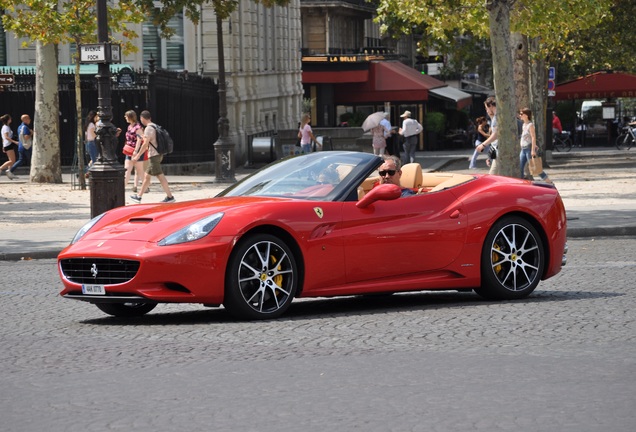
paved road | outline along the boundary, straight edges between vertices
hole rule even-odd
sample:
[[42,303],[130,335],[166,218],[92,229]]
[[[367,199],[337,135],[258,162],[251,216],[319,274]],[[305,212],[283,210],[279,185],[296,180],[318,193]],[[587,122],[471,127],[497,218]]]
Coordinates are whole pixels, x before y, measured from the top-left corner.
[[632,285],[636,277],[636,237],[570,239],[570,259],[562,273],[543,283],[528,300],[496,303],[486,302],[469,293],[417,293],[365,299],[353,298],[298,301],[283,319],[269,322],[235,322],[221,309],[205,309],[198,305],[161,305],[143,319],[119,320],[106,316],[89,304],[61,299],[54,259],[0,263],[3,282],[0,291],[0,428],[4,431],[172,431],[176,430],[289,431],[499,431],[622,432],[636,430],[636,293]]

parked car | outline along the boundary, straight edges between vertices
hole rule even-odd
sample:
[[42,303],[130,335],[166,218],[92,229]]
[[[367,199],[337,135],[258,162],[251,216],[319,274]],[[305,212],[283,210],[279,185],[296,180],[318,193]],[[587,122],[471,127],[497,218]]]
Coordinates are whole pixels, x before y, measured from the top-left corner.
[[[294,298],[387,293],[426,290],[471,290],[488,299],[521,299],[532,293],[540,281],[556,275],[565,263],[566,243],[566,214],[560,195],[552,185],[499,176],[440,173],[423,173],[418,163],[402,166],[401,185],[379,185],[378,169],[383,159],[365,152],[325,151],[286,158],[271,164],[225,190],[215,198],[169,204],[142,204],[116,208],[96,217],[84,226],[57,258],[65,298],[87,301],[113,316],[137,316],[149,312],[159,303],[200,303],[206,306],[223,306],[232,314],[243,319],[265,319],[278,317],[288,309]],[[414,196],[399,198],[404,187],[416,191]]]

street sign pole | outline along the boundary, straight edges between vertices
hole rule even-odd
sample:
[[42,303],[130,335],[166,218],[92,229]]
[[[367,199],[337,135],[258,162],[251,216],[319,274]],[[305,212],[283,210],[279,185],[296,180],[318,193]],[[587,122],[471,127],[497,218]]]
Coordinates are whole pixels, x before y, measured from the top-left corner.
[[91,181],[91,217],[94,217],[108,210],[125,205],[125,192],[124,177],[125,169],[118,161],[116,154],[117,140],[115,127],[112,122],[111,89],[110,85],[111,75],[110,71],[111,55],[108,32],[106,0],[97,0],[97,13],[98,35],[99,44],[93,44],[94,49],[83,50],[85,55],[95,56],[87,59],[98,64],[98,110],[99,120],[96,126],[97,143],[99,154],[96,162],[89,170]]

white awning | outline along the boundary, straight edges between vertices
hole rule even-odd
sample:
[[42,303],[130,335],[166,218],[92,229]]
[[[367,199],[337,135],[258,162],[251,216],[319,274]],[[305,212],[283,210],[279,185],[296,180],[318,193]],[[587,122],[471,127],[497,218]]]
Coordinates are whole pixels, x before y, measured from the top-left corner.
[[457,109],[461,109],[469,105],[472,101],[472,95],[454,87],[446,86],[444,87],[440,87],[428,90],[432,96],[437,97],[453,102],[457,103]]

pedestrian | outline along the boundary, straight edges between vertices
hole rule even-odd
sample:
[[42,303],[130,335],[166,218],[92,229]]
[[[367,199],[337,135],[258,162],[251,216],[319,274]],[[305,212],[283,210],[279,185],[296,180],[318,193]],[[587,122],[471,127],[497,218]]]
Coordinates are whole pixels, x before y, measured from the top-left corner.
[[385,133],[385,137],[386,151],[389,155],[397,155],[399,158],[399,149],[394,144],[394,135],[396,132],[392,127],[390,120],[390,113],[385,111],[383,120],[379,123],[384,126],[384,127],[388,132]]
[[125,118],[128,124],[128,125],[125,135],[125,145],[133,147],[133,154],[125,156],[124,166],[125,168],[125,185],[128,185],[133,166],[135,170],[132,191],[137,193],[139,185],[143,182],[145,161],[147,160],[147,151],[140,155],[138,160],[134,161],[133,157],[141,148],[143,141],[143,129],[134,110],[130,110],[125,113]]
[[481,153],[488,145],[492,146],[489,150],[489,157],[486,162],[490,167],[489,174],[498,175],[499,171],[498,163],[496,158],[498,143],[498,133],[497,110],[496,101],[495,97],[492,96],[487,98],[484,103],[487,114],[491,118],[490,131],[491,131],[490,136],[477,147]]
[[372,146],[374,155],[378,156],[383,157],[385,152],[386,146],[386,141],[385,137],[387,133],[390,133],[381,122],[379,125],[371,129],[372,135]]
[[0,168],[0,175],[5,170],[8,178],[12,180],[18,178],[11,172],[10,168],[16,163],[17,157],[18,144],[19,142],[13,139],[13,132],[10,126],[12,119],[9,114],[4,114],[0,119],[3,125],[1,129],[3,148],[3,152],[7,155],[8,159]]
[[94,110],[90,110],[85,120],[84,126],[85,136],[85,147],[86,153],[90,159],[87,170],[96,163],[99,153],[97,146],[96,139],[97,138],[96,131],[96,123],[98,120],[98,115]]
[[532,111],[528,108],[524,108],[520,110],[519,116],[523,123],[522,132],[520,140],[521,149],[520,154],[520,178],[524,179],[524,170],[527,163],[531,163],[531,174],[540,176],[542,180],[548,183],[552,183],[548,176],[542,168],[538,169],[532,168],[532,163],[531,159],[535,159],[541,156],[536,141],[536,134],[534,125],[532,122]]
[[552,114],[553,118],[552,120],[552,124],[553,134],[561,134],[563,130],[561,122],[555,111],[553,111]]
[[415,162],[415,153],[418,142],[418,136],[422,131],[423,129],[420,123],[416,120],[411,118],[411,112],[407,110],[399,117],[404,118],[402,126],[399,130],[399,134],[404,137],[404,142],[403,147],[405,154],[403,159],[405,163],[411,163]]
[[33,132],[29,126],[31,122],[30,116],[24,113],[21,117],[22,124],[18,128],[18,160],[14,163],[10,169],[11,174],[15,172],[15,170],[26,163],[30,163],[32,155],[32,142]]
[[486,140],[490,135],[490,126],[485,116],[481,116],[476,119],[477,128],[476,139],[474,144],[475,148],[474,152],[470,160],[469,169],[475,169],[477,168],[476,164],[478,156],[481,152],[478,148],[482,142]]
[[310,114],[306,113],[301,116],[301,122],[298,134],[298,138],[300,139],[301,152],[304,154],[311,152],[311,143],[316,140],[311,127],[309,123],[311,119]]
[[145,168],[145,173],[143,182],[138,194],[131,195],[131,200],[137,203],[141,202],[143,194],[148,188],[150,184],[152,176],[156,176],[167,196],[160,202],[167,203],[175,202],[175,199],[171,192],[168,182],[161,168],[161,162],[164,156],[157,151],[157,135],[155,125],[152,121],[150,112],[145,110],[140,113],[141,124],[145,127],[143,137],[143,142],[139,151],[131,157],[134,162],[138,161],[145,152],[148,151],[148,163]]

